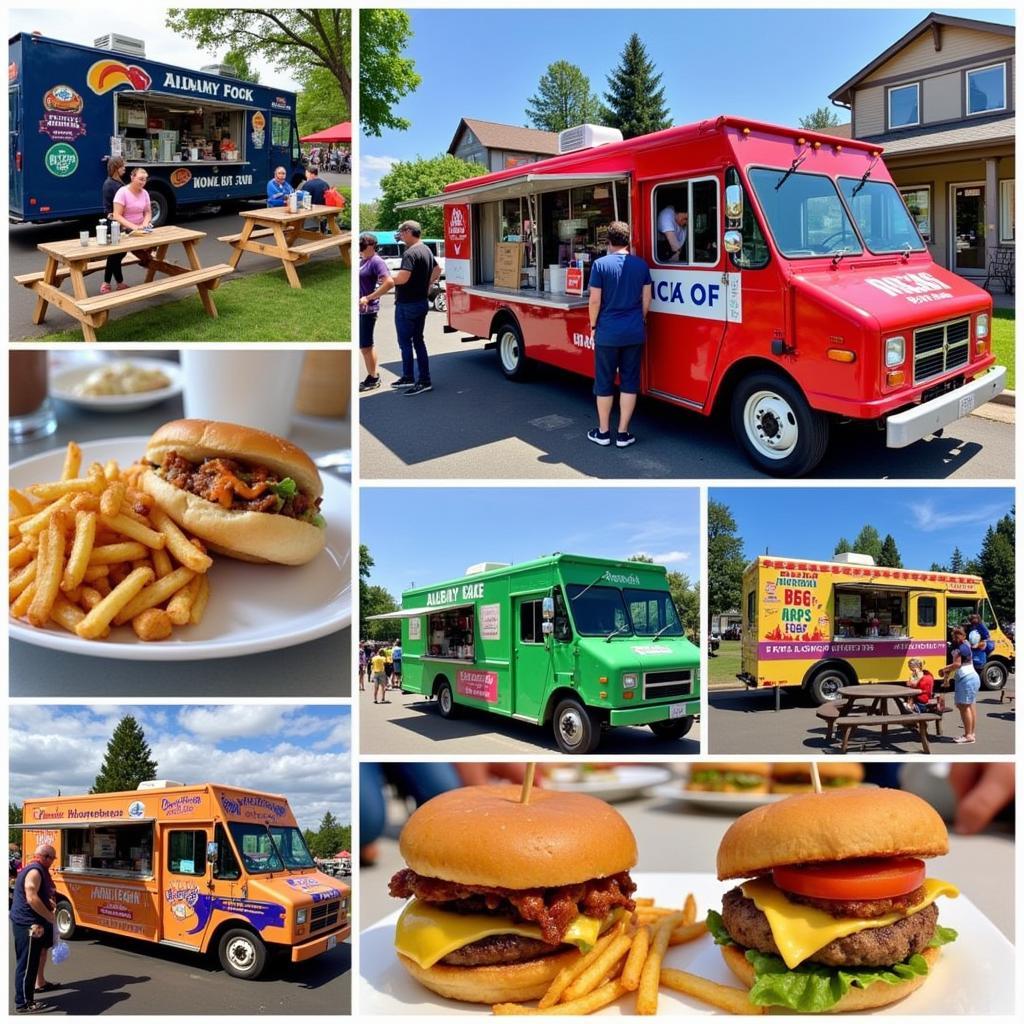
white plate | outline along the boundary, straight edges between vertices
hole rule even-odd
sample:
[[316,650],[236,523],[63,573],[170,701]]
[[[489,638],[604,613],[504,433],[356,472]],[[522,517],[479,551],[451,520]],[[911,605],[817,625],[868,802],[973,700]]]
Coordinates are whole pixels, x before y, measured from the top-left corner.
[[666,782],[671,776],[671,772],[666,768],[642,765],[611,766],[615,778],[602,777],[580,781],[561,782],[546,777],[544,783],[545,788],[568,792],[581,793],[594,796],[607,801],[626,800],[640,795],[650,788]]
[[[212,593],[201,625],[177,628],[167,642],[142,643],[129,626],[115,627],[107,641],[85,641],[53,625],[40,630],[23,621],[10,620],[10,637],[55,650],[97,657],[155,661],[178,661],[238,656],[291,647],[335,632],[350,624],[352,618],[350,509],[352,492],[348,484],[325,472],[322,508],[327,524],[327,548],[304,566],[260,565],[217,556],[209,574]],[[66,451],[62,447],[11,466],[10,486],[20,488],[32,483],[59,479]],[[143,454],[149,437],[133,437],[83,443],[83,463],[115,459],[126,466]]]
[[[955,899],[939,898],[940,922],[959,931],[958,940],[943,947],[940,960],[926,984],[902,1001],[877,1012],[884,1014],[961,1014],[986,1015],[1014,1013],[1013,970],[1015,955],[1013,944],[964,896]],[[457,1015],[490,1013],[490,1007],[444,999],[415,983],[397,961],[393,945],[394,928],[401,908],[383,921],[363,931],[360,938],[361,981],[357,1005],[358,1013],[381,1015],[437,1014]],[[700,915],[720,907],[722,894],[733,884],[719,882],[712,874],[650,873],[633,872],[640,896],[650,896],[663,905],[680,905],[686,892],[694,892]],[[729,971],[710,936],[667,950],[665,966],[686,970],[718,982],[738,987],[738,979]],[[659,1014],[708,1014],[720,1012],[689,998],[662,988],[659,1001]],[[632,998],[626,998],[598,1012],[613,1015],[631,1015],[635,1005]]]
[[733,793],[698,791],[686,791],[686,779],[680,779],[672,783],[660,785],[652,791],[651,795],[664,799],[691,803],[704,809],[732,813],[744,812],[784,798],[785,794],[755,793]]
[[[114,413],[135,411],[149,407],[181,393],[183,386],[181,368],[177,363],[166,360],[133,357],[118,360],[115,353],[115,358],[104,362],[87,362],[56,370],[51,374],[49,384],[50,395],[62,401],[88,410]],[[127,395],[89,396],[79,394],[73,389],[91,374],[105,365],[123,362],[145,369],[161,370],[170,380],[170,384],[164,388]]]

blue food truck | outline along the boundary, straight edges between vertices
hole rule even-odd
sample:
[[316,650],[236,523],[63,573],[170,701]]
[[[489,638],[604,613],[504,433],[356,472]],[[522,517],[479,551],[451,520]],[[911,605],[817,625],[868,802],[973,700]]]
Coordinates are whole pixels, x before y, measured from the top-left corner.
[[146,166],[155,225],[170,222],[179,208],[266,197],[266,185],[278,165],[286,167],[293,184],[304,176],[293,93],[219,74],[159,63],[145,58],[143,43],[118,37],[103,37],[118,49],[85,46],[21,32],[9,40],[9,214],[11,222],[41,222],[102,214],[101,191],[109,155],[123,155],[129,168]]

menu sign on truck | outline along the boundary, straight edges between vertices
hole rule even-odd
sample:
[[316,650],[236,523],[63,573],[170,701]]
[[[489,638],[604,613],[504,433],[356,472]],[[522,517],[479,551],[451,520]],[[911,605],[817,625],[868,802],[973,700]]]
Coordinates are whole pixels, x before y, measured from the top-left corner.
[[470,208],[468,204],[452,204],[444,207],[446,254],[446,280],[450,283],[468,285],[471,281],[471,261]]

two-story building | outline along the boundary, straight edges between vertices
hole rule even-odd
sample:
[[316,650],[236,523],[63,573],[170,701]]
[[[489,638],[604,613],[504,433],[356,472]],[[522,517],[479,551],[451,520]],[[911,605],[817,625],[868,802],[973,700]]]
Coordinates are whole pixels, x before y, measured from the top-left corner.
[[490,122],[476,119],[461,118],[447,153],[467,161],[478,163],[493,172],[548,158],[558,154],[558,134],[531,128]]
[[981,284],[1014,245],[1015,165],[1014,87],[1015,33],[1014,26],[932,13],[832,93],[833,103],[850,108],[852,137],[882,144],[887,164],[937,263]]

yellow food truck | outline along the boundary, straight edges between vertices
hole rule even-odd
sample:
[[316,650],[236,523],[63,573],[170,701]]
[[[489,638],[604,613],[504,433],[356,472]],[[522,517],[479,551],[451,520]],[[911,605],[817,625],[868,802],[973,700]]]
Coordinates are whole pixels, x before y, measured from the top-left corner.
[[988,628],[993,646],[981,675],[983,688],[996,691],[1004,686],[1014,664],[1014,646],[1000,628],[980,576],[876,566],[870,556],[842,552],[831,562],[761,556],[745,568],[742,583],[742,636],[740,680],[750,687],[802,687],[818,705],[838,699],[840,687],[863,683],[907,681],[909,658],[921,658],[932,673],[947,662],[951,630],[977,611]]
[[328,952],[350,934],[350,888],[317,870],[285,797],[220,784],[143,783],[136,791],[49,797],[24,801],[24,850],[31,851],[44,842],[54,846],[57,856],[50,870],[57,889],[56,925],[61,938],[71,938],[80,926],[199,952],[216,951],[223,969],[237,978],[254,979],[261,974],[271,953],[280,953],[296,963]]

